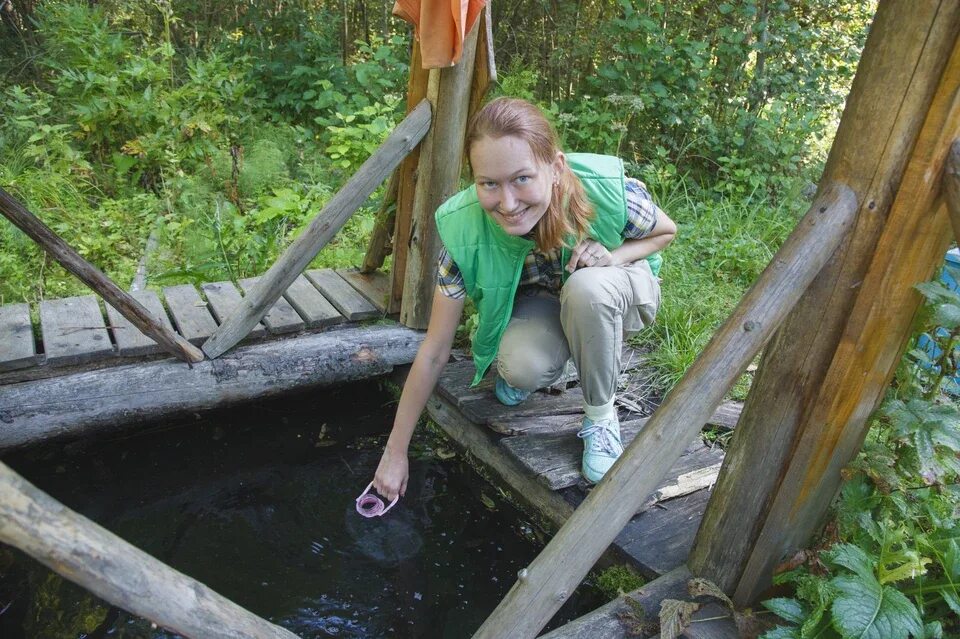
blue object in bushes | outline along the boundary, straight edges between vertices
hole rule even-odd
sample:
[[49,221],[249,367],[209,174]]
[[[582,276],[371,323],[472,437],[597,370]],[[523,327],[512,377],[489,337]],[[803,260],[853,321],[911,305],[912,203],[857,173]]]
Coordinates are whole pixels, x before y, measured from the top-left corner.
[[[945,254],[945,266],[941,270],[940,278],[942,283],[954,291],[960,290],[960,285],[947,269],[946,264],[955,269],[960,269],[960,248],[953,248]],[[927,333],[923,333],[918,339],[917,345],[934,361],[941,357],[942,351]],[[944,383],[944,390],[954,396],[960,396],[960,373]],[[938,327],[935,334],[939,337],[944,337],[949,335],[948,331],[942,327]],[[960,352],[960,347],[956,350]]]

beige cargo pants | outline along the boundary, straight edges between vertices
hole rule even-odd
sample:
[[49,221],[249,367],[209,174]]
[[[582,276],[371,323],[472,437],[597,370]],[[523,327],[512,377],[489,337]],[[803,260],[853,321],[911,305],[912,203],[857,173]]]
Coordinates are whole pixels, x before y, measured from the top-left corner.
[[518,291],[511,320],[503,336],[498,353],[498,372],[510,386],[523,390],[533,390],[549,386],[562,375],[567,361],[571,356],[578,370],[586,404],[594,407],[612,404],[621,366],[622,341],[625,337],[649,325],[654,321],[661,299],[659,281],[652,273],[646,259],[624,266],[580,268],[570,276],[558,295],[540,287],[528,287]]

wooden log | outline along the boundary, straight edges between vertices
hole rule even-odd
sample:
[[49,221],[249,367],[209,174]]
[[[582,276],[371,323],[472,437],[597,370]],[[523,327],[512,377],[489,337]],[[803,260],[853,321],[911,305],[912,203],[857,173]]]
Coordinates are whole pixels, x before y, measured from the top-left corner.
[[178,358],[188,362],[200,362],[204,357],[200,350],[153,318],[150,312],[85,259],[7,192],[0,188],[0,212],[38,244],[54,259],[91,288],[145,334],[157,341],[166,350]]
[[920,297],[911,287],[942,264],[947,217],[931,213],[955,117],[956,45],[960,22],[960,2],[880,3],[824,175],[826,180],[845,181],[858,195],[860,205],[856,225],[847,243],[809,289],[765,352],[689,562],[692,570],[717,583],[740,605],[747,605],[765,589],[780,558],[805,545],[820,524],[840,482],[840,469],[856,453],[863,439],[865,419],[882,396],[899,357]]
[[300,388],[337,384],[387,374],[395,366],[412,362],[424,334],[394,325],[378,325],[335,330],[241,347],[230,357],[200,363],[187,370],[176,362],[162,360],[4,386],[0,386],[0,450],[35,444],[58,437],[75,437],[137,424],[169,414],[191,412],[282,393]]
[[488,2],[479,18],[478,39],[473,78],[471,83],[469,108],[468,113],[468,122],[482,105],[490,86],[496,82],[497,76],[493,45],[491,6]]
[[455,67],[431,70],[427,97],[433,101],[435,115],[432,126],[421,147],[413,214],[400,313],[400,322],[412,328],[425,329],[428,323],[433,294],[436,287],[436,264],[441,245],[434,220],[434,213],[439,206],[457,191],[461,171],[470,95],[470,85],[473,77],[479,19],[464,41],[462,58]]
[[36,364],[36,352],[29,308],[28,304],[14,304],[0,307],[0,372],[29,367]]
[[69,509],[32,485],[4,464],[0,463],[0,541],[16,547],[67,579],[85,588],[100,598],[177,634],[198,639],[216,638],[229,639],[294,639],[296,635],[255,615],[195,580],[166,565],[83,516]]
[[945,168],[943,186],[948,212],[953,233],[954,241],[960,244],[960,140],[956,140],[952,143]]
[[220,356],[244,338],[271,306],[293,282],[379,184],[393,171],[400,162],[420,141],[430,126],[430,105],[422,101],[396,128],[381,145],[337,193],[302,233],[296,238],[243,300],[238,308],[217,330],[203,346],[203,350],[211,359]]
[[729,388],[737,380],[842,241],[853,220],[857,204],[852,192],[844,186],[833,186],[819,198],[707,346],[611,470],[527,570],[527,578],[516,583],[499,606],[475,634],[476,639],[535,637],[590,569],[605,548],[657,486],[664,473],[679,458],[685,446],[709,418]]
[[[421,146],[417,145],[401,163],[399,168],[397,206],[393,236],[393,257],[391,273],[391,290],[387,308],[387,314],[396,314],[400,311],[412,220],[413,204]],[[426,97],[429,71],[422,68],[419,42],[414,41],[412,49],[407,95],[407,107],[408,113]]]
[[361,273],[368,274],[377,271],[383,264],[387,255],[392,252],[391,237],[396,221],[396,204],[401,167],[397,167],[391,175],[380,207],[376,215],[375,225],[372,231],[366,252],[360,268]]
[[[629,597],[641,606],[645,614],[644,618],[653,621],[658,619],[663,599],[694,601],[688,590],[688,583],[693,576],[685,564],[646,584],[640,588],[614,600],[591,612],[542,636],[541,639],[627,639],[638,635],[629,632],[620,616],[636,612],[625,602],[625,597]],[[695,623],[687,627],[682,636],[686,639],[740,639],[740,634],[728,610],[703,599],[696,599],[706,604],[692,616]]]

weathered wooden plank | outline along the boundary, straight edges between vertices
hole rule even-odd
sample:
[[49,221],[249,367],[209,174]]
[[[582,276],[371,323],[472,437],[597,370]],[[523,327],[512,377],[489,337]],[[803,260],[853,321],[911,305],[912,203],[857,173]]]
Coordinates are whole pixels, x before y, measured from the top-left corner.
[[820,196],[756,282],[637,437],[586,500],[528,568],[529,578],[516,584],[475,635],[475,639],[492,639],[507,636],[522,639],[535,636],[589,571],[601,553],[653,491],[660,480],[718,406],[726,392],[754,358],[843,239],[854,218],[858,203],[850,190],[837,185]]
[[631,597],[644,611],[646,619],[655,621],[659,615],[662,601],[666,599],[693,601],[705,604],[691,617],[695,622],[686,628],[682,636],[686,639],[740,639],[740,634],[728,610],[706,598],[694,598],[689,595],[688,584],[693,576],[685,565],[674,569],[636,590],[626,594],[583,616],[544,635],[539,639],[628,639],[635,636],[619,618],[623,615],[636,612],[625,602],[625,597]]
[[362,273],[356,269],[337,269],[336,273],[376,307],[381,314],[386,314],[386,306],[390,291],[390,279],[387,274],[377,271]]
[[97,298],[92,295],[51,300],[43,300],[40,305],[40,317],[45,356],[47,365],[66,365],[83,363],[112,356],[114,351]]
[[296,635],[255,615],[223,597],[203,584],[173,569],[53,499],[28,482],[4,464],[0,464],[0,541],[18,548],[61,575],[109,602],[183,636],[217,639],[295,639]]
[[954,241],[960,244],[960,140],[956,140],[951,144],[949,157],[944,168],[943,186],[948,212],[953,233]]
[[[556,415],[537,415],[522,417],[514,417],[508,414],[502,417],[495,417],[490,419],[488,425],[496,432],[506,435],[525,435],[574,432],[580,428],[581,414],[577,413]],[[720,405],[705,425],[725,429],[734,429],[742,407],[740,402],[730,401]],[[630,419],[636,418],[632,414]]]
[[[201,284],[201,289],[206,297],[211,311],[215,319],[222,324],[235,310],[242,303],[242,295],[233,283],[228,281]],[[263,322],[257,322],[250,331],[248,337],[262,337],[266,332]]]
[[[580,471],[583,442],[572,432],[555,434],[523,435],[506,438],[500,442],[508,454],[517,460],[551,490],[557,490],[580,483]],[[718,449],[711,449],[704,445],[698,435],[682,455],[665,474],[654,492],[653,501],[658,501],[657,492],[674,483],[679,475],[714,466],[723,461],[723,453]],[[620,426],[624,447],[629,445],[647,422],[647,418],[623,422]]]
[[356,321],[381,316],[381,312],[370,302],[335,272],[330,269],[309,270],[304,274],[318,289],[340,312],[348,321]]
[[0,371],[6,371],[34,366],[37,360],[32,326],[28,304],[13,304],[0,307]]
[[210,312],[207,304],[201,297],[193,285],[186,284],[164,288],[162,292],[176,327],[182,336],[192,343],[200,344],[208,338],[216,328],[217,324]]
[[[263,323],[272,334],[279,334],[295,332],[305,329],[305,322],[289,302],[284,297],[280,297],[270,308],[263,318]],[[259,278],[245,278],[238,282],[243,291],[248,294]]]
[[468,112],[480,21],[478,20],[464,39],[461,60],[453,67],[431,70],[427,93],[434,105],[435,112],[432,125],[421,146],[413,208],[412,230],[407,247],[402,303],[400,317],[402,323],[413,328],[426,329],[435,288],[437,261],[441,245],[433,216],[437,208],[457,191],[460,179]]
[[424,102],[408,114],[380,146],[334,196],[261,278],[259,283],[242,302],[235,315],[223,322],[211,338],[203,346],[204,352],[211,358],[219,356],[241,340],[307,266],[357,209],[418,143],[430,126],[431,106]]
[[[133,356],[157,353],[163,350],[159,344],[151,337],[146,335],[118,311],[111,306],[107,305],[107,314],[118,353],[122,356]],[[151,314],[157,322],[163,324],[171,333],[174,329],[158,296],[153,290],[146,289],[131,293],[132,297],[142,304]]]
[[189,367],[170,359],[110,368],[67,376],[0,386],[0,450],[38,443],[62,436],[78,437],[86,434],[142,424],[148,420],[175,413],[191,412],[277,394],[300,388],[335,384],[382,375],[392,370],[394,366],[411,363],[424,334],[400,326],[379,324],[303,335],[295,339],[273,340],[242,347],[228,357],[205,361]]
[[549,394],[541,392],[534,392],[518,406],[505,406],[498,401],[492,392],[461,402],[459,408],[474,423],[490,426],[495,422],[502,423],[504,417],[509,416],[519,419],[549,415],[582,415],[583,403],[582,391],[578,386],[559,394]]
[[283,295],[304,320],[308,328],[318,328],[342,323],[346,320],[337,310],[304,276],[300,275],[294,281]]
[[201,361],[204,357],[202,352],[168,328],[155,322],[148,311],[126,292],[118,286],[98,269],[87,261],[40,220],[31,214],[23,205],[4,190],[0,188],[0,212],[32,239],[49,255],[67,270],[81,280],[144,332],[150,335],[170,353],[187,362]]
[[864,439],[866,418],[882,398],[905,345],[920,297],[912,285],[929,277],[940,264],[949,236],[947,216],[938,202],[939,184],[950,142],[958,136],[957,94],[960,89],[960,2],[880,2],[822,179],[847,183],[857,194],[860,203],[856,226],[848,240],[810,288],[765,351],[690,562],[691,568],[715,581],[741,605],[749,605],[769,584],[775,567],[782,557],[807,544],[824,519],[841,480],[841,470],[856,453]]

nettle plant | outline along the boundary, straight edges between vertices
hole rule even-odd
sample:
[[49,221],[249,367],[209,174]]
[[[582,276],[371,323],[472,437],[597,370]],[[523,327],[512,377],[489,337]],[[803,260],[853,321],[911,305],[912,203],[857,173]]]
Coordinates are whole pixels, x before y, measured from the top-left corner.
[[960,406],[956,397],[957,348],[960,331],[960,294],[937,281],[916,286],[927,300],[915,346],[904,358],[888,396],[873,417],[871,428],[860,455],[844,472],[845,481],[836,508],[836,519],[828,528],[824,548],[802,552],[793,563],[801,565],[777,576],[776,583],[793,585],[795,597],[770,599],[763,605],[791,624],[766,632],[764,639],[848,638],[891,639],[956,637],[960,629],[960,492]]

